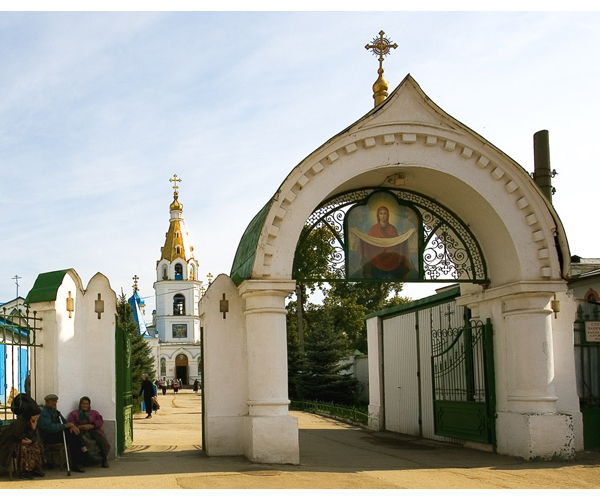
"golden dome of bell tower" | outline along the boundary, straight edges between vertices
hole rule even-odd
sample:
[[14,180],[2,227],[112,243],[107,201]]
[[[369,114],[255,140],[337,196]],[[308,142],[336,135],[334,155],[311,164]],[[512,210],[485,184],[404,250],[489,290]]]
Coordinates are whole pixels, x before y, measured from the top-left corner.
[[[167,260],[170,264],[177,259],[181,259],[185,262],[193,265],[194,271],[197,271],[197,267],[193,252],[193,246],[191,245],[189,235],[182,215],[183,205],[178,199],[179,196],[177,183],[183,181],[175,175],[169,180],[173,183],[174,193],[174,197],[173,201],[170,205],[170,222],[169,229],[166,234],[165,243],[161,250],[161,260]],[[188,279],[196,279],[195,272],[193,277]]]

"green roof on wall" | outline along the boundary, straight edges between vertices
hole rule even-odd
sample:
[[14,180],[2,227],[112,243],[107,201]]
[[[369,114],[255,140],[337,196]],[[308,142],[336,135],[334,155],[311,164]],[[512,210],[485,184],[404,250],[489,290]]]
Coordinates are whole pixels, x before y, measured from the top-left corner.
[[65,275],[70,269],[62,270],[39,274],[32,288],[24,301],[28,304],[49,301],[56,301],[57,292],[63,281]]
[[434,295],[430,296],[407,303],[391,307],[366,315],[365,319],[381,316],[387,317],[405,314],[421,309],[428,308],[438,304],[450,301],[461,295],[459,286],[443,291]]
[[231,278],[236,285],[238,285],[245,280],[251,278],[251,274],[259,238],[268,212],[274,199],[270,199],[267,203],[255,216],[249,224],[244,233],[238,246],[231,271]]

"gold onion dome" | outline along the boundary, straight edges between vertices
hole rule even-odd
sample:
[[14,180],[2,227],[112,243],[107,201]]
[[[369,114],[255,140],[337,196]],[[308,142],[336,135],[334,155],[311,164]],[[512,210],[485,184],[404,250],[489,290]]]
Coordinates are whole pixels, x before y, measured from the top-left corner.
[[183,206],[178,200],[178,195],[179,194],[175,193],[173,202],[170,206],[170,209],[173,210],[182,210]]
[[389,86],[388,82],[384,79],[382,75],[383,71],[381,71],[377,80],[376,81],[373,86],[373,90],[375,94],[384,93],[387,95],[387,92],[389,88]]

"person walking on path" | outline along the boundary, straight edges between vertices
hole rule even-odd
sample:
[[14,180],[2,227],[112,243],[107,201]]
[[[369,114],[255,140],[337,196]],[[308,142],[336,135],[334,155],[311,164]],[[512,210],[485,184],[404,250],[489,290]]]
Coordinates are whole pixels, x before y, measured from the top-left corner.
[[198,394],[197,393],[199,388],[199,383],[197,378],[194,382],[193,389],[194,393]]
[[149,379],[148,374],[143,374],[143,379],[139,395],[141,396],[143,394],[145,409],[147,414],[146,418],[152,418],[152,399],[155,395],[154,390],[154,386]]

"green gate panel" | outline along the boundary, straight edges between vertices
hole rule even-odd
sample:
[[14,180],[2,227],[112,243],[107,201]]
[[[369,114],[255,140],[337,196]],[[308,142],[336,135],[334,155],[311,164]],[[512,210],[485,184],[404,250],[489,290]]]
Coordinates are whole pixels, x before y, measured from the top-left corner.
[[132,400],[132,378],[131,355],[131,340],[125,333],[122,328],[117,326],[115,334],[116,388],[116,416],[117,438],[117,452],[122,453],[133,441],[133,423]]
[[583,417],[584,437],[584,448],[589,448],[600,447],[600,408],[582,408],[581,411]]
[[434,401],[435,427],[435,433],[443,436],[472,441],[487,443],[491,443],[491,433],[488,424],[488,420],[486,403],[453,401]]
[[475,320],[468,326],[462,328],[432,331],[432,354],[431,358],[434,401],[434,422],[435,434],[456,439],[492,444],[496,451],[495,420],[495,381],[493,351],[493,331],[491,322],[488,318],[485,324]]

